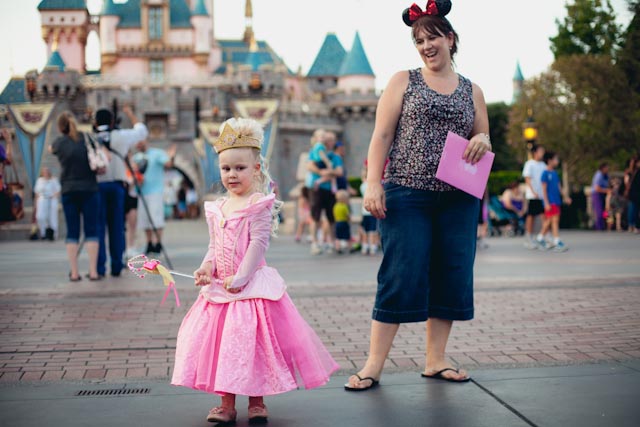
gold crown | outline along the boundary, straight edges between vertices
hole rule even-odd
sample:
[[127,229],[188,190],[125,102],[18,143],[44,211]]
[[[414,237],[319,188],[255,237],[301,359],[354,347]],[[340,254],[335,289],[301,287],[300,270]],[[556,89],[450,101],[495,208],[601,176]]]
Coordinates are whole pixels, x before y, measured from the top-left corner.
[[252,148],[261,149],[261,140],[255,137],[248,135],[243,135],[236,131],[227,123],[224,127],[222,132],[213,144],[215,150],[218,154],[226,149],[246,147]]

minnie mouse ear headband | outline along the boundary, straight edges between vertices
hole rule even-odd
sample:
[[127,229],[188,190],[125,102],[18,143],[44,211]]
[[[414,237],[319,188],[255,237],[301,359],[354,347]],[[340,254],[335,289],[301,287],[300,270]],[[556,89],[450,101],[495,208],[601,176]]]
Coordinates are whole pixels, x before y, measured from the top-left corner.
[[450,0],[428,0],[424,12],[415,2],[408,8],[403,11],[402,16],[403,22],[408,26],[412,26],[414,22],[423,16],[428,16],[426,15],[444,17],[450,12],[452,4]]

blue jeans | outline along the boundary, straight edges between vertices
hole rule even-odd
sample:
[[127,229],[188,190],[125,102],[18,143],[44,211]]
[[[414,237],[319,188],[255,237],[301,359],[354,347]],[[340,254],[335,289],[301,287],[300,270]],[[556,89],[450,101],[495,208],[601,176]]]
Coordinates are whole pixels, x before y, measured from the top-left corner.
[[116,181],[112,182],[107,182],[99,183],[101,206],[98,224],[99,247],[97,267],[97,271],[99,275],[105,275],[106,269],[106,247],[105,234],[108,233],[110,263],[112,275],[119,275],[123,267],[123,262],[122,260],[125,248],[125,235],[124,222],[125,218],[124,207],[126,192],[122,182]]
[[419,190],[388,183],[385,185],[386,207],[386,217],[380,221],[380,229],[383,257],[378,274],[378,286],[372,319],[387,323],[421,322],[431,317],[449,320],[471,320],[474,314],[473,295],[473,267],[476,250],[476,238],[480,204],[478,199],[460,191],[443,192]]
[[98,213],[100,205],[100,199],[98,191],[91,192],[81,191],[76,192],[70,192],[62,194],[62,201],[67,229],[66,243],[78,243],[80,234],[80,223],[82,217],[85,241],[98,241]]

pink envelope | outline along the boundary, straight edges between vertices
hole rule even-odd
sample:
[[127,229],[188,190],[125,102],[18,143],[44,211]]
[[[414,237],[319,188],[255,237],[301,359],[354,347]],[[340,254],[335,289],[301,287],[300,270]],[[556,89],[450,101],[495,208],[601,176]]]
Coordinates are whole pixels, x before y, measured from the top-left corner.
[[487,152],[478,163],[473,165],[466,162],[463,158],[463,154],[469,142],[468,140],[452,132],[448,132],[446,141],[436,174],[437,178],[480,199],[483,197],[495,155],[493,152]]

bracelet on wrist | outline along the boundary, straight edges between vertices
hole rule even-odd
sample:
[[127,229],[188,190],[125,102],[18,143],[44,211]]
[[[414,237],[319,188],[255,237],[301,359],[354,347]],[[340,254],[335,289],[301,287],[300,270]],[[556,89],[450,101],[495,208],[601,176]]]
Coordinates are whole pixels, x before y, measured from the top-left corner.
[[485,143],[487,143],[489,147],[490,151],[492,147],[490,135],[487,133],[480,133],[477,135],[484,136],[485,138]]

